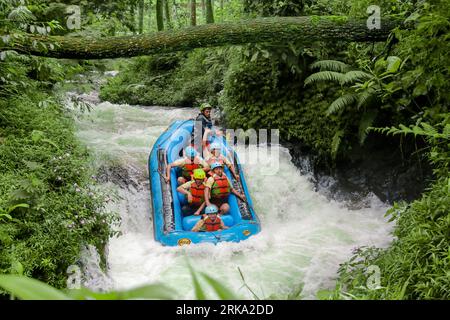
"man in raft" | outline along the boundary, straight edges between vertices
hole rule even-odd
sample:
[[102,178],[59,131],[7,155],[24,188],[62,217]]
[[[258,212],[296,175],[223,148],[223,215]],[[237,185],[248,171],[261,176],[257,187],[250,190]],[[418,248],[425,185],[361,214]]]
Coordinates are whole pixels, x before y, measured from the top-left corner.
[[209,171],[209,166],[204,159],[200,157],[198,153],[192,146],[188,146],[185,150],[185,157],[177,160],[167,166],[166,171],[166,178],[165,176],[166,183],[170,183],[170,175],[172,167],[181,167],[182,171],[182,175],[178,179],[178,185],[181,185],[187,182],[192,180],[193,171],[196,169],[202,168],[206,171]]
[[193,228],[192,231],[195,232],[203,231],[210,232],[218,231],[226,229],[228,229],[228,227],[224,225],[224,223],[222,219],[218,216],[218,210],[217,206],[213,205],[206,207],[205,211],[206,217],[202,219],[199,220]]
[[[230,161],[221,153],[221,145],[218,143],[212,143],[210,146],[210,152],[206,147],[204,153],[206,162],[207,162],[209,166],[216,162],[220,163],[223,165],[228,167],[233,176],[238,182],[240,181],[239,177],[236,173],[234,167]],[[208,173],[212,176],[213,172],[211,171]]]
[[223,170],[223,164],[216,162],[211,165],[211,169],[213,173],[212,177],[208,178],[205,188],[205,201],[207,206],[216,205],[220,210],[220,214],[225,214],[229,212],[230,208],[228,202],[228,198],[231,192],[240,199],[245,202],[246,200],[245,195],[238,192],[233,188],[232,184],[226,175]]
[[[205,148],[209,143],[207,140],[209,134],[224,135],[220,130],[216,130],[213,125],[212,116],[212,111],[213,107],[208,103],[202,103],[200,106],[200,112],[195,120],[194,132],[193,132],[191,141],[191,145],[197,145],[200,149],[200,141]],[[200,140],[196,141],[194,134],[199,135],[201,134]],[[201,128],[201,133],[199,132]]]
[[185,206],[183,206],[182,210],[185,215],[191,215],[194,211],[194,215],[200,215],[202,211],[206,205],[204,199],[204,195],[206,174],[203,169],[195,169],[193,172],[193,181],[189,181],[178,187],[177,191],[187,196],[188,204]]

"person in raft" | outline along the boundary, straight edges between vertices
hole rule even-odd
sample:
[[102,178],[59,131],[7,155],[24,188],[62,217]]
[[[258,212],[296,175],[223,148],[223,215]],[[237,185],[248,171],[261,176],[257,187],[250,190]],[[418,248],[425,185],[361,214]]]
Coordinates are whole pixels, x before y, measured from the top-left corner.
[[213,107],[208,103],[202,103],[200,106],[200,112],[195,120],[195,126],[200,126],[199,128],[195,128],[193,134],[191,141],[191,145],[195,145],[196,142],[194,138],[194,132],[200,133],[200,127],[201,129],[201,141],[203,145],[208,145],[207,139],[209,134],[223,135],[222,131],[214,129],[213,126],[212,115],[212,111]]
[[[230,161],[221,153],[221,145],[218,143],[213,143],[210,145],[210,149],[209,151],[206,147],[204,153],[205,157],[205,161],[211,166],[213,163],[217,162],[223,165],[223,166],[227,166],[230,171],[235,179],[239,182],[240,181],[239,177],[236,173],[234,167]],[[209,173],[212,177],[213,173],[214,172],[210,171],[209,172]]]
[[238,192],[233,188],[230,181],[226,175],[223,170],[223,164],[216,162],[211,165],[211,169],[213,172],[213,176],[209,177],[206,183],[205,188],[205,201],[207,206],[210,206],[212,204],[216,205],[220,210],[220,214],[228,214],[230,207],[228,203],[228,198],[231,192],[232,193],[243,201],[246,201],[245,195]]
[[228,228],[229,227],[225,226],[223,221],[218,215],[218,210],[217,206],[213,205],[209,206],[207,206],[205,210],[206,217],[202,219],[199,220],[195,225],[192,230],[193,232],[197,232],[204,231],[209,232],[220,231]]
[[192,180],[193,170],[201,168],[208,172],[209,166],[203,158],[199,156],[198,152],[191,146],[187,146],[185,150],[185,157],[177,160],[167,166],[165,179],[168,184],[170,181],[170,174],[173,167],[182,167],[182,175],[178,179],[178,185],[181,185],[187,182]]
[[188,204],[182,207],[182,211],[185,216],[193,214],[196,215],[200,215],[206,205],[204,199],[204,194],[206,174],[203,169],[195,169],[193,172],[193,181],[189,181],[178,187],[177,191],[187,196]]

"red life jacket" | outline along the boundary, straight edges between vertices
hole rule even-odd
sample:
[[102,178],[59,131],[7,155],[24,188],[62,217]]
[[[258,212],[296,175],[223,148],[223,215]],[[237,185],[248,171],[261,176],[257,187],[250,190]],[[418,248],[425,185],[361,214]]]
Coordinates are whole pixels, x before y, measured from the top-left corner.
[[190,192],[192,195],[192,204],[196,205],[200,206],[199,205],[203,204],[204,200],[204,194],[205,186],[203,182],[199,187],[195,181],[191,184],[190,188]]
[[193,173],[194,170],[203,167],[199,164],[195,164],[193,160],[192,163],[185,163],[183,167],[182,168],[182,176],[187,179],[190,180],[191,180]]
[[227,176],[226,176],[224,172],[220,178],[217,174],[213,176],[214,180],[214,184],[212,185],[211,192],[211,197],[218,199],[216,198],[222,199],[226,198],[230,195],[231,189]]
[[204,221],[204,229],[209,232],[217,231],[221,229],[221,221],[220,217],[217,216],[214,222],[208,216]]

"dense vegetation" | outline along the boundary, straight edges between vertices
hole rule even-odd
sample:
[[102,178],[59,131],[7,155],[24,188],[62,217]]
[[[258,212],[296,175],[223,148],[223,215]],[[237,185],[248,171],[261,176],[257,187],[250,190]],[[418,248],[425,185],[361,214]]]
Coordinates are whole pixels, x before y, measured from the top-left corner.
[[[449,115],[448,110],[450,89],[448,81],[450,60],[448,39],[450,10],[446,1],[381,1],[382,13],[403,16],[411,29],[396,29],[386,43],[360,44],[339,42],[331,43],[291,43],[284,46],[254,45],[208,50],[199,50],[189,53],[138,58],[116,78],[111,80],[102,90],[102,98],[113,101],[143,104],[182,105],[191,106],[202,100],[207,100],[219,107],[225,115],[227,127],[252,128],[280,128],[283,138],[301,142],[319,155],[320,161],[327,163],[345,162],[351,150],[364,145],[368,138],[381,139],[385,133],[370,127],[400,127],[390,138],[402,148],[414,150],[414,155],[433,162],[436,181],[420,199],[410,204],[395,204],[391,211],[398,223],[394,235],[398,238],[388,250],[373,249],[360,250],[352,260],[341,268],[338,292],[334,297],[395,298],[448,298],[449,197],[448,180]],[[244,12],[250,16],[335,14],[349,16],[363,16],[371,1],[244,1]],[[383,288],[373,291],[366,289],[367,269],[371,265],[377,265],[381,270]]]
[[[96,183],[90,163],[91,159],[85,147],[81,145],[75,136],[72,112],[65,105],[64,96],[59,95],[57,88],[63,81],[84,70],[80,64],[18,55],[11,51],[1,52],[0,72],[0,169],[0,273],[17,273],[35,277],[58,287],[65,287],[67,279],[67,268],[78,263],[83,246],[90,244],[96,246],[101,253],[112,233],[110,227],[116,216],[105,211],[105,195],[95,188]],[[5,31],[10,36],[19,36],[23,30],[34,24],[30,20],[35,15],[23,8],[15,7],[9,1],[9,7],[2,3],[0,18],[11,18],[2,27],[2,35]],[[53,22],[40,28],[56,28],[57,23]],[[17,21],[27,24],[23,29],[17,28]],[[42,5],[35,9],[43,9]]]
[[[388,249],[359,248],[352,259],[341,266],[335,292],[320,293],[321,297],[381,299],[449,299],[450,195],[449,155],[450,121],[448,109],[450,99],[449,56],[450,7],[447,0],[418,1],[376,0],[383,14],[401,17],[408,28],[397,28],[386,42],[377,43],[317,42],[251,45],[206,49],[136,58],[122,61],[120,73],[101,88],[101,98],[112,102],[151,105],[196,106],[199,102],[208,101],[219,108],[228,128],[279,128],[283,139],[301,143],[317,155],[321,164],[336,166],[349,160],[349,155],[355,148],[369,154],[368,140],[390,139],[402,148],[414,150],[414,155],[430,162],[434,169],[434,181],[419,200],[409,203],[396,203],[388,213],[396,221],[395,240]],[[93,182],[88,167],[89,155],[74,137],[70,114],[55,95],[54,85],[82,70],[79,64],[22,56],[10,51],[2,51],[0,67],[0,154],[2,170],[0,185],[0,273],[25,273],[60,287],[64,286],[66,268],[77,261],[81,244],[92,243],[101,248],[110,234],[108,224],[114,216],[102,212],[104,202],[101,194],[92,189]],[[83,3],[82,29],[71,34],[80,36],[101,36],[151,32],[213,22],[231,21],[260,16],[339,15],[344,17],[367,17],[366,10],[374,1],[351,0],[216,1],[214,8],[208,0],[200,12],[196,12],[194,1],[92,1]],[[18,1],[1,3],[2,34],[46,33],[50,31],[63,35],[70,31],[65,26],[64,4],[71,1],[28,1],[26,8]],[[379,267],[381,276],[379,288],[367,288],[370,266]],[[4,44],[11,40],[2,36]]]

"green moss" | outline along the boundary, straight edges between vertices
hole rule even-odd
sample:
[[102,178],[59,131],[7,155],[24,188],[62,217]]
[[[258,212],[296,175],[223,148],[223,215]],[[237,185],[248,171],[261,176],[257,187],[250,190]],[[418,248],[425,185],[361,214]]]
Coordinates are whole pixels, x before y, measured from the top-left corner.
[[347,16],[321,16],[321,18],[325,21],[330,21],[338,25],[343,25],[349,22],[349,17]]

